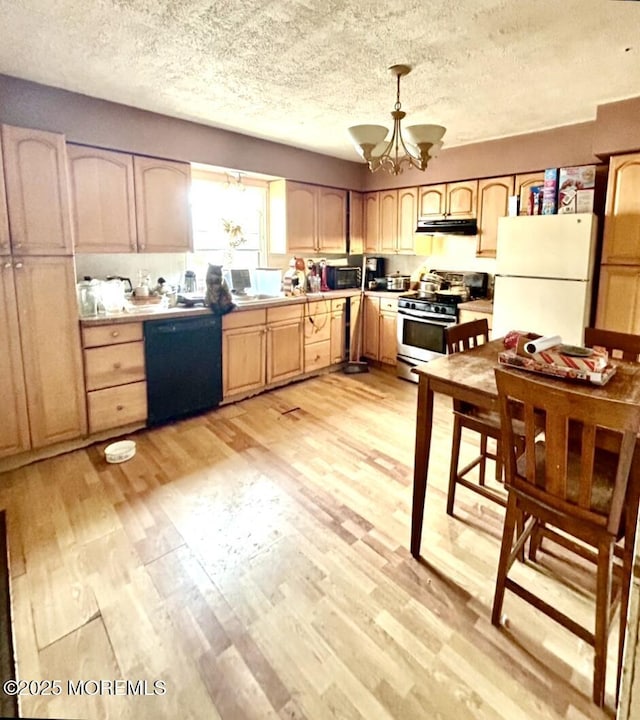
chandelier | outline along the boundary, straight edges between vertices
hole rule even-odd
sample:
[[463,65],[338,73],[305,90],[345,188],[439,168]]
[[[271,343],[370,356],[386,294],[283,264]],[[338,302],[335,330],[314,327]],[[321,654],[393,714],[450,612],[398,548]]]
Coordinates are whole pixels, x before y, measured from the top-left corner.
[[414,125],[405,128],[407,141],[402,137],[401,121],[407,114],[401,110],[400,95],[400,79],[411,71],[408,65],[393,65],[388,69],[397,79],[397,95],[394,109],[391,113],[393,120],[393,130],[390,140],[386,140],[388,128],[378,125],[356,125],[347,129],[358,152],[362,156],[372,172],[381,168],[395,175],[401,174],[405,166],[417,168],[422,171],[426,170],[429,160],[435,156],[442,146],[442,138],[446,130],[443,126],[428,124]]

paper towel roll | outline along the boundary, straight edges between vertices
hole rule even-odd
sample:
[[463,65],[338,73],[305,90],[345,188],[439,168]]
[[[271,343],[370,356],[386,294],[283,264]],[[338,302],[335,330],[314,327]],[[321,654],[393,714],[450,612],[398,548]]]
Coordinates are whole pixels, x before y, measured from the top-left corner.
[[556,334],[552,336],[544,336],[532,341],[527,342],[524,347],[525,351],[530,354],[534,354],[548,349],[562,343],[562,338]]

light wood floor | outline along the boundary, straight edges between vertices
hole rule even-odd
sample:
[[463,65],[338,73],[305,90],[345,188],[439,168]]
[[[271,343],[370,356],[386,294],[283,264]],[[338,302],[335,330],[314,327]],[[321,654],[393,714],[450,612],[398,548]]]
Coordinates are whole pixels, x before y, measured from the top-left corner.
[[[420,564],[409,555],[409,543],[416,386],[377,371],[360,375],[334,374],[299,383],[178,424],[136,433],[137,456],[123,465],[106,465],[100,445],[0,475],[0,504],[7,509],[19,678],[62,680],[63,692],[57,697],[21,697],[21,712],[27,716],[66,718],[179,718],[351,720],[503,718],[610,718],[591,703],[592,649],[510,594],[504,602],[509,628],[498,631],[489,622],[503,510],[460,488],[453,520],[444,511],[450,444],[450,399],[437,398],[433,457]],[[521,573],[574,611],[591,617],[593,581],[580,564],[569,565],[571,588],[562,590],[548,577],[561,558],[551,547],[540,555],[540,568],[519,567]],[[66,681],[121,679],[165,682],[163,696],[68,695]],[[607,704],[612,704],[616,637],[611,636]]]

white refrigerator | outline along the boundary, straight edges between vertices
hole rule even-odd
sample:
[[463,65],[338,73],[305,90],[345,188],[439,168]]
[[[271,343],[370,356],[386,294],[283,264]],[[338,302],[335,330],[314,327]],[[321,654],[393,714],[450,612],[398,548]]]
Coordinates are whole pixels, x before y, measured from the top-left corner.
[[545,335],[560,335],[565,344],[583,345],[584,328],[590,321],[597,228],[597,217],[588,213],[532,216],[503,217],[499,219],[498,227],[492,335],[497,339],[511,330],[523,330]]

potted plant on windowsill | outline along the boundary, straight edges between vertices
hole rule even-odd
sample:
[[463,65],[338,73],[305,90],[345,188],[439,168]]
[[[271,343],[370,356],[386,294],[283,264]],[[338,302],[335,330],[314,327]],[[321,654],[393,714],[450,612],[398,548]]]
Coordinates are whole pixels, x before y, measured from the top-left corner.
[[227,246],[224,255],[224,266],[228,268],[232,265],[234,252],[237,247],[246,242],[246,238],[243,235],[242,227],[234,221],[226,219],[222,220],[224,231],[227,237]]

